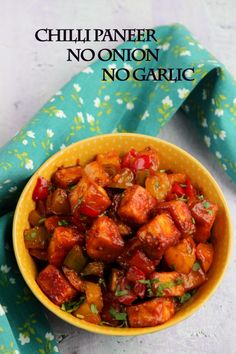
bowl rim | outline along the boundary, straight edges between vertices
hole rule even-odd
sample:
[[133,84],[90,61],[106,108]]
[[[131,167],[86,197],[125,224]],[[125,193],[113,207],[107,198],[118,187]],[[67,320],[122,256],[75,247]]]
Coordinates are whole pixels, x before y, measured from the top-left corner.
[[[232,247],[232,222],[227,202],[221,189],[214,178],[204,165],[188,152],[176,145],[165,140],[156,137],[143,134],[129,133],[109,133],[94,136],[80,140],[55,153],[43,162],[30,178],[24,187],[18,200],[14,215],[12,229],[13,248],[17,264],[21,274],[28,287],[39,302],[48,310],[62,320],[78,328],[86,330],[93,333],[114,336],[128,336],[148,334],[166,329],[178,324],[189,317],[203,306],[215,292],[222,280],[224,276],[231,257]],[[31,288],[31,283],[24,274],[24,268],[21,263],[19,252],[17,250],[17,237],[16,226],[20,207],[35,175],[39,175],[46,164],[49,164],[60,155],[63,155],[65,151],[70,149],[87,141],[97,139],[109,137],[116,138],[120,136],[127,136],[140,139],[146,139],[151,141],[155,140],[165,144],[170,147],[175,149],[200,166],[212,183],[217,191],[224,207],[226,216],[229,226],[229,236],[226,261],[222,267],[221,273],[212,287],[206,294],[203,299],[187,312],[183,314],[181,318],[175,320],[175,315],[172,319],[171,323],[168,321],[161,325],[152,327],[136,328],[124,328],[96,325],[77,318],[76,317],[77,323],[74,323],[75,318],[72,314],[70,317],[57,306],[51,302],[49,303],[45,302],[43,298],[41,298],[36,290]],[[55,306],[55,312],[53,308],[51,308]]]

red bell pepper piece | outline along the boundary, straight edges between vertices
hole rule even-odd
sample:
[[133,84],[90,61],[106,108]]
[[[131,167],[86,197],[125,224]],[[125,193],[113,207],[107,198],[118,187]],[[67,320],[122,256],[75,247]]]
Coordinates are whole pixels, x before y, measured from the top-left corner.
[[191,179],[187,179],[186,184],[186,191],[185,193],[187,197],[191,198],[195,198],[197,193],[196,194],[196,190],[193,186],[190,180]]
[[118,301],[123,304],[126,305],[131,305],[133,301],[135,301],[137,299],[137,295],[136,295],[132,293],[127,293],[129,294],[118,297]]
[[99,211],[98,211],[87,205],[81,205],[80,209],[79,207],[79,212],[84,215],[91,217],[97,217],[99,215]]
[[131,259],[130,258],[129,264],[136,267],[140,270],[146,275],[147,275],[153,272],[155,269],[154,263],[141,251],[139,250],[137,250]]
[[148,155],[138,155],[134,161],[131,167],[134,172],[138,170],[149,169],[152,165],[151,157]]
[[142,298],[145,296],[146,288],[145,284],[139,283],[141,282],[136,281],[133,288],[133,292],[138,296]]
[[126,275],[127,279],[132,282],[134,283],[133,286],[133,290],[134,294],[142,298],[144,297],[146,289],[145,284],[140,283],[139,281],[141,280],[145,280],[145,273],[135,266],[131,266],[133,267],[130,267]]
[[122,159],[121,167],[124,168],[130,168],[135,158],[136,156],[137,158],[138,153],[135,149],[131,149],[128,153],[126,153]]
[[175,194],[179,197],[180,197],[186,194],[185,188],[181,187],[178,183],[174,183],[172,187],[171,193]]
[[173,193],[168,193],[165,200],[168,201],[176,200],[176,195]]
[[131,266],[128,271],[126,275],[126,277],[129,281],[133,281],[134,282],[140,280],[142,280],[146,278],[144,272],[135,266]]
[[38,177],[35,188],[34,189],[32,196],[32,198],[34,201],[41,200],[45,200],[47,197],[49,193],[49,188],[51,184],[49,181],[42,177]]

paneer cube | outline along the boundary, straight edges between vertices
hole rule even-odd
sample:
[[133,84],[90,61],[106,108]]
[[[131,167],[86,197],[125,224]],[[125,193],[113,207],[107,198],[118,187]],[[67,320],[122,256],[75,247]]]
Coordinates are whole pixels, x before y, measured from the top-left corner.
[[182,277],[184,281],[184,285],[185,291],[188,291],[197,288],[203,284],[207,279],[206,275],[205,274],[201,268],[196,271],[193,271],[193,270],[188,274],[182,274]]
[[93,161],[85,166],[84,169],[84,173],[88,178],[96,183],[100,186],[104,187],[104,186],[108,185],[110,178],[109,180],[109,176],[101,164],[96,161]]
[[174,201],[159,203],[157,207],[157,210],[162,211],[168,211],[172,217],[177,227],[183,235],[188,235],[193,234],[196,230],[195,224],[190,211],[187,205],[182,201],[178,200],[174,200]]
[[99,325],[101,321],[101,319],[100,315],[93,310],[92,311],[93,307],[86,301],[80,305],[78,309],[76,309],[73,313],[74,316],[78,318],[86,321],[91,323]]
[[58,187],[63,188],[67,188],[74,184],[78,183],[78,182],[82,175],[83,169],[81,166],[71,166],[69,167],[62,167],[58,169],[57,169],[52,178],[53,181]]
[[188,237],[189,238],[182,239],[176,246],[172,246],[170,247],[165,251],[164,258],[166,262],[170,268],[175,270],[178,272],[187,274],[191,271],[196,259],[196,247],[194,242],[192,238]]
[[148,256],[152,259],[160,259],[164,253],[167,248],[176,244],[179,240],[180,236],[180,232],[176,227],[171,217],[167,213],[163,213],[158,215],[152,220],[147,224],[140,228],[137,234],[137,236],[141,242],[143,248]]
[[196,233],[194,237],[197,242],[206,242],[210,237],[211,233],[211,229],[215,220],[218,209],[218,205],[205,200],[195,203],[191,210],[192,215],[194,218],[196,222]]
[[138,328],[143,327],[150,327],[159,325],[167,321],[174,315],[175,311],[175,307],[173,299],[168,297],[166,298],[158,298],[145,302],[141,304],[127,307],[128,320],[130,327]]
[[105,170],[111,177],[113,176],[120,170],[121,166],[121,160],[118,153],[114,151],[113,151],[106,153],[102,154],[98,154],[96,157],[96,161],[102,165]]
[[48,259],[49,263],[54,265],[55,266],[59,266],[62,264],[65,257],[70,250],[73,246],[81,241],[81,236],[79,232],[75,229],[70,227],[66,227],[60,226],[55,229],[52,237],[49,244],[48,249]]
[[111,202],[106,192],[103,188],[87,178],[88,177],[83,177],[79,182],[75,188],[70,192],[69,199],[70,201],[72,214],[76,215],[83,214],[88,216],[95,217],[102,213],[107,209]]
[[196,256],[199,261],[200,259],[201,265],[205,273],[207,273],[212,264],[214,253],[214,249],[212,245],[213,244],[205,243],[199,243],[196,248]]
[[65,302],[70,301],[76,295],[76,291],[70,284],[66,279],[62,273],[54,265],[49,265],[39,273],[36,280],[39,286],[44,293],[48,296],[51,301],[57,305],[61,305]]
[[132,224],[136,224],[141,225],[147,222],[155,208],[157,203],[156,199],[151,196],[148,191],[147,191],[142,187],[138,185],[133,186],[126,189],[120,203],[118,210],[118,215],[125,221]]
[[100,284],[94,284],[96,283],[86,281],[85,284],[85,288],[86,300],[88,304],[97,306],[96,307],[96,309],[99,313],[102,310],[103,306],[103,298],[101,288],[99,285]]
[[114,260],[119,256],[122,251],[124,246],[124,242],[120,234],[117,226],[114,221],[106,216],[101,216],[96,220],[90,229],[87,234],[86,242],[86,246],[87,252],[90,257],[95,260],[99,260],[107,262],[110,262]]
[[185,283],[184,282],[180,273],[176,272],[153,272],[150,276],[152,292],[156,296],[162,297],[162,296],[166,297],[171,296],[181,296],[183,295],[185,291],[183,283]]

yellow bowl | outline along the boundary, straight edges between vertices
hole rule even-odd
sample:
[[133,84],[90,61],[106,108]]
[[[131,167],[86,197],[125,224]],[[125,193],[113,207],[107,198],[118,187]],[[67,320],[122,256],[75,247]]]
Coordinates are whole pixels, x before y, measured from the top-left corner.
[[[18,202],[14,217],[13,230],[13,239],[14,249],[18,265],[23,276],[26,282],[33,293],[44,306],[60,318],[65,321],[77,327],[93,332],[101,334],[126,336],[131,335],[140,335],[162,330],[174,325],[185,319],[203,305],[216,289],[220,282],[226,269],[230,256],[232,234],[230,217],[228,207],[221,190],[212,176],[196,159],[180,148],[165,141],[144,135],[132,134],[108,134],[94,137],[80,141],[60,151],[47,160],[36,172],[29,181],[25,187]],[[52,303],[40,289],[35,280],[37,273],[37,269],[34,261],[29,254],[24,244],[23,232],[25,228],[29,228],[28,217],[29,213],[34,207],[34,203],[32,199],[32,192],[36,183],[38,176],[42,176],[49,179],[56,168],[62,165],[67,166],[75,164],[77,158],[80,159],[81,164],[85,164],[93,158],[97,154],[115,150],[121,154],[128,151],[132,147],[140,150],[148,146],[152,146],[158,151],[160,158],[162,169],[170,169],[177,172],[186,172],[190,177],[194,185],[201,187],[202,193],[219,206],[219,212],[213,229],[215,254],[213,263],[208,275],[208,280],[197,292],[188,303],[185,304],[180,311],[176,313],[174,317],[162,325],[153,327],[141,328],[115,328],[104,326],[95,325],[74,317],[70,314],[62,311],[59,307]]]

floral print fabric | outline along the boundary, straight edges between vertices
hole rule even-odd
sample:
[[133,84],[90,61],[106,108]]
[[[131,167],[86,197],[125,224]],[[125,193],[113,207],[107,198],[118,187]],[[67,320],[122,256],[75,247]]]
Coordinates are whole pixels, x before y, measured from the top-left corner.
[[[72,143],[94,135],[115,132],[134,132],[156,136],[160,130],[173,116],[180,106],[192,122],[198,126],[200,137],[213,153],[223,168],[234,181],[236,180],[236,83],[224,67],[192,37],[186,28],[180,25],[156,27],[158,42],[134,43],[143,48],[160,48],[160,58],[158,63],[150,61],[140,64],[147,69],[155,67],[178,68],[195,67],[194,81],[181,81],[177,82],[167,81],[137,81],[131,78],[126,81],[101,81],[101,69],[105,64],[108,69],[124,67],[132,72],[141,62],[96,62],[73,78],[62,90],[58,91],[24,128],[6,145],[0,149],[0,210],[2,214],[14,207],[18,197],[27,180],[48,157]],[[4,345],[0,346],[0,353],[19,353],[23,347],[23,353],[31,352],[50,353],[58,349],[53,343],[54,339],[41,315],[40,306],[32,296],[18,273],[16,265],[11,263],[12,252],[10,242],[11,232],[1,227],[1,242],[7,241],[10,249],[1,248],[0,269],[0,279],[3,283],[0,300],[0,340],[2,335]],[[18,304],[16,294],[10,291],[16,286],[19,291],[19,296],[29,299]],[[0,221],[10,223],[11,217],[8,213]],[[131,43],[123,43],[121,48],[130,48]],[[8,293],[12,293],[12,301],[8,301]],[[29,311],[29,301],[32,306],[32,311]],[[25,313],[20,317],[20,312],[16,308]]]

